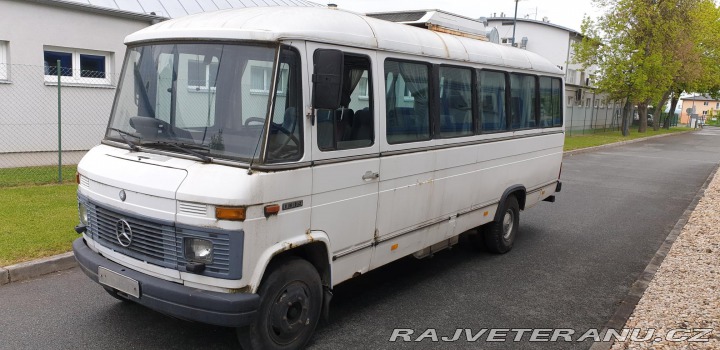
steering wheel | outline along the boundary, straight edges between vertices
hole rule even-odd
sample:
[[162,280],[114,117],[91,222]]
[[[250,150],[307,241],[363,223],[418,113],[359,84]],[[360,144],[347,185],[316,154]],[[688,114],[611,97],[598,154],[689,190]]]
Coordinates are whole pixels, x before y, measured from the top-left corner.
[[[282,150],[289,146],[295,147],[296,148],[300,148],[300,141],[291,131],[286,128],[281,124],[277,124],[273,122],[270,122],[270,128],[278,131],[284,134],[286,137],[285,141],[278,147],[273,151],[270,152],[273,157],[283,158],[278,156]],[[291,140],[293,143],[291,146],[290,143]]]
[[249,117],[249,118],[245,120],[244,125],[246,126],[253,122],[258,122],[256,123],[264,124],[265,122],[265,118],[253,117]]

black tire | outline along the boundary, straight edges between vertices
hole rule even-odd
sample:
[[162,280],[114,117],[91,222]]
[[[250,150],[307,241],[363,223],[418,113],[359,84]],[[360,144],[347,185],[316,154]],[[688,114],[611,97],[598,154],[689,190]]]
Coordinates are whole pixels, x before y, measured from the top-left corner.
[[311,338],[320,318],[322,306],[322,284],[318,273],[314,266],[305,260],[298,258],[290,258],[275,263],[270,266],[258,292],[261,297],[261,301],[256,320],[252,325],[237,329],[238,340],[244,350],[279,350],[302,349]]
[[477,239],[482,238],[485,248],[492,253],[501,254],[506,253],[512,249],[519,227],[519,205],[516,197],[511,195],[506,200],[501,212],[500,221],[494,221],[480,227],[479,233]]

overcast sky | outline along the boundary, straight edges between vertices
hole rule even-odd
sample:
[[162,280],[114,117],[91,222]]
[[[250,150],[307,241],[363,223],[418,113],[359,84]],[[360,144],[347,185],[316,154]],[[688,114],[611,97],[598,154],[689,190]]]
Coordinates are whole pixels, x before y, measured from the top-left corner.
[[[438,9],[472,18],[489,17],[495,13],[498,17],[503,11],[507,17],[513,17],[515,0],[383,0],[312,0],[321,4],[334,3],[341,8],[361,13],[421,9]],[[594,18],[602,12],[594,7],[591,0],[521,0],[518,4],[518,18],[530,17],[527,18],[540,20],[545,16],[549,17],[550,22],[579,31],[583,16],[587,14]]]

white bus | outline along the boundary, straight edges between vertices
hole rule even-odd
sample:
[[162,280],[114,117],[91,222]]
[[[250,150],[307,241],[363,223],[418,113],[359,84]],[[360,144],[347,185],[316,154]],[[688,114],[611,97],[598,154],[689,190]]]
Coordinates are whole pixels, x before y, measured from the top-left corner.
[[543,200],[552,201],[559,190],[563,143],[563,74],[555,65],[528,51],[324,8],[264,7],[204,13],[159,23],[126,37],[127,53],[105,139],[82,159],[78,167],[79,237],[72,246],[82,270],[114,297],[184,319],[237,328],[241,346],[251,349],[300,349],[309,340],[321,316],[326,316],[333,286],[405,256],[424,257],[458,243],[458,235],[471,230],[470,241],[498,254],[510,250],[518,233],[520,212]]

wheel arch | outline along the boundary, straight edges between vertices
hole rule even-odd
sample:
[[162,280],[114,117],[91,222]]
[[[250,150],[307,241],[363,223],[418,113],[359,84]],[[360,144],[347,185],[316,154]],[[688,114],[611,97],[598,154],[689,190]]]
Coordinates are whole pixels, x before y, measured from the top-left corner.
[[263,278],[267,273],[272,264],[290,257],[299,257],[311,263],[317,270],[323,285],[332,286],[331,273],[331,263],[329,249],[329,237],[323,232],[314,232],[309,232],[302,236],[294,237],[275,244],[262,253],[249,283],[250,292],[256,293],[259,288]]
[[525,186],[517,184],[509,187],[504,191],[498,204],[498,208],[496,211],[493,221],[499,221],[502,217],[503,214],[501,208],[504,208],[506,200],[509,196],[514,195],[518,202],[520,210],[524,210],[525,206],[526,198],[526,190]]

